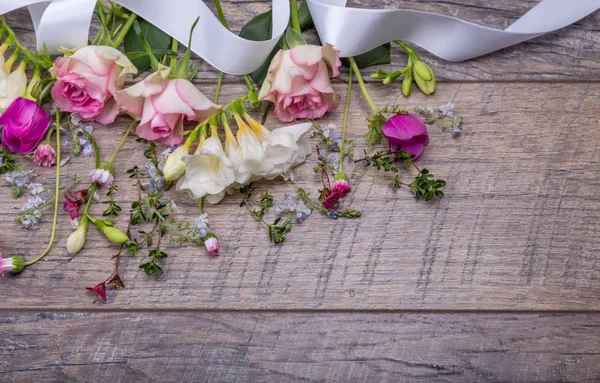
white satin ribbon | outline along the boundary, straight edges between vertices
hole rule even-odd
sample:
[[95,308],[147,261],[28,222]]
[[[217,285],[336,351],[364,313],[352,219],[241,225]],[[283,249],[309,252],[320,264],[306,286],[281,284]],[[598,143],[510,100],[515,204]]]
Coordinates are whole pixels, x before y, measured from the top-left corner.
[[487,54],[570,25],[600,8],[600,0],[543,0],[505,30],[490,28],[449,16],[409,10],[393,9],[369,9],[345,8],[346,0],[307,0],[313,20],[321,41],[330,43],[340,50],[343,57],[356,56],[393,40],[403,40],[416,44],[437,56],[450,61],[461,61]]
[[[273,8],[272,39],[264,41],[253,41],[244,39],[226,29],[201,0],[112,0],[140,16],[179,41],[187,42],[190,29],[196,18],[201,17],[192,39],[192,51],[216,68],[226,73],[237,75],[249,73],[255,70],[263,63],[277,43],[287,27],[290,16],[289,1],[273,0]],[[45,44],[51,53],[56,53],[59,46],[71,48],[88,44],[88,39],[90,24],[96,0],[0,0],[0,15],[25,6],[29,6],[37,38],[37,48],[40,52]]]
[[[505,30],[490,28],[452,17],[410,10],[345,8],[346,0],[306,0],[321,41],[330,43],[340,50],[343,57],[358,55],[395,39],[409,41],[442,58],[452,61],[462,61],[489,53],[567,26],[592,13],[600,8],[600,0],[544,0]],[[192,47],[193,51],[216,68],[226,73],[238,75],[252,72],[263,63],[287,27],[290,11],[288,0],[272,0],[273,15],[272,36],[270,40],[257,42],[243,39],[226,29],[201,0],[114,0],[144,18],[179,41],[187,41],[190,27],[196,18],[201,17],[194,33]],[[0,0],[0,15],[25,6],[29,6],[40,50],[45,42],[51,52],[56,52],[57,46],[74,47],[87,44],[90,24],[96,0]]]

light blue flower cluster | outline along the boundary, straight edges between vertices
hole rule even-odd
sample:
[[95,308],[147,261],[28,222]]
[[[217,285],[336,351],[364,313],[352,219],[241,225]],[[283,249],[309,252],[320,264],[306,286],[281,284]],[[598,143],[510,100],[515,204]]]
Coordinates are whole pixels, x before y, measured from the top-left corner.
[[306,206],[306,204],[296,196],[286,194],[286,197],[283,202],[284,207],[276,207],[275,212],[276,216],[280,217],[289,215],[294,216],[299,223],[301,223],[309,217],[312,212],[312,210]]

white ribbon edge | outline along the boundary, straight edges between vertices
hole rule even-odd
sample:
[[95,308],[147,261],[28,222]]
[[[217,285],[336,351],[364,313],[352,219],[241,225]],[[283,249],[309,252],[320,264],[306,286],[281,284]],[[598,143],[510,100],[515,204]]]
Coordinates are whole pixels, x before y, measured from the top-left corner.
[[451,61],[462,61],[484,55],[567,26],[600,9],[600,0],[570,0],[567,7],[564,0],[543,0],[504,31],[484,26],[449,16],[411,10],[346,8],[346,0],[306,0],[321,41],[329,43],[341,51],[341,57],[356,56],[393,40],[404,40],[417,45],[439,57]]

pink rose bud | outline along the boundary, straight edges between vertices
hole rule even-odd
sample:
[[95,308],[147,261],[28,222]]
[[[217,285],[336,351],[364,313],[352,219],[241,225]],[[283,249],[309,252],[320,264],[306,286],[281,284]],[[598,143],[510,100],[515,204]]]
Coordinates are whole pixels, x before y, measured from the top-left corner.
[[32,160],[37,166],[46,167],[50,167],[56,164],[56,151],[52,146],[47,144],[43,144],[38,146],[35,151]]
[[338,173],[335,178],[332,188],[332,193],[337,194],[340,198],[344,198],[350,193],[352,189],[349,183],[348,178],[344,173]]
[[168,70],[166,74],[162,72],[156,72],[129,88],[117,92],[116,99],[123,109],[141,118],[140,122],[136,129],[136,133],[140,137],[150,141],[157,141],[167,145],[179,145],[183,140],[183,119],[202,121],[214,114],[221,107],[211,102],[207,97],[202,94],[194,84],[184,79],[171,79],[162,76],[168,75]]
[[425,146],[429,145],[429,138],[426,125],[422,119],[410,113],[399,113],[389,119],[384,125],[382,129],[382,133],[391,145],[392,151],[396,151],[398,147],[403,151],[410,153],[416,159],[420,156]]
[[219,254],[220,246],[218,240],[214,235],[210,234],[209,234],[207,239],[204,242],[205,247],[209,255],[216,256]]
[[57,58],[50,71],[56,79],[51,91],[52,97],[56,104],[62,111],[79,113],[84,119],[91,119],[103,124],[113,123],[121,108],[113,97],[117,91],[123,87],[127,74],[137,73],[137,69],[126,56],[114,48],[107,46],[86,46],[77,50],[72,55]]
[[332,191],[331,191],[322,203],[325,208],[329,210],[333,209],[336,206],[340,199],[340,196],[336,193]]
[[335,49],[329,43],[322,47],[314,45],[299,45],[289,50],[280,50],[274,57],[271,63],[266,77],[259,94],[259,100],[269,100],[275,104],[275,114],[282,122],[290,122],[296,119],[314,119],[322,117],[326,112],[335,110],[340,103],[341,96],[333,91],[331,84],[328,68],[331,70],[333,77],[338,76],[341,63],[339,57],[340,51]]
[[14,153],[27,154],[33,151],[44,138],[49,128],[51,121],[50,115],[36,103],[28,99],[22,98],[17,98],[0,117],[0,126],[2,126],[2,145]]
[[103,187],[107,188],[111,186],[113,180],[113,176],[109,170],[103,169],[96,169],[92,171],[91,176],[91,182],[95,182],[99,185]]

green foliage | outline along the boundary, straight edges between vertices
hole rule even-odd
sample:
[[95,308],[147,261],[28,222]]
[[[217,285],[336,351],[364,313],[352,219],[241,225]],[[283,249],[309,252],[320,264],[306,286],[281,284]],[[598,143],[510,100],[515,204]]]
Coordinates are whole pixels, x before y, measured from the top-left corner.
[[[362,54],[354,57],[358,67],[362,69],[363,68],[376,65],[388,64],[391,60],[391,56],[390,51],[391,44],[389,43],[377,47],[372,50]],[[346,58],[341,59],[343,66],[350,67],[349,60]]]
[[422,169],[419,173],[410,184],[410,189],[413,193],[417,199],[424,197],[426,201],[430,201],[435,197],[443,197],[444,193],[441,189],[446,185],[446,181],[439,179],[437,180],[433,178],[433,175],[429,173],[428,169]]
[[1,146],[0,151],[0,174],[2,174],[15,170],[16,165],[16,161],[14,155],[6,148]]
[[[128,31],[128,32],[124,40],[124,51],[138,70],[137,75],[140,75],[151,67],[151,62],[150,58],[144,51],[144,47],[133,28]],[[154,53],[161,53],[170,52],[168,49],[171,43],[171,37],[147,21],[142,19],[138,19],[142,34],[150,47]]]

